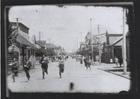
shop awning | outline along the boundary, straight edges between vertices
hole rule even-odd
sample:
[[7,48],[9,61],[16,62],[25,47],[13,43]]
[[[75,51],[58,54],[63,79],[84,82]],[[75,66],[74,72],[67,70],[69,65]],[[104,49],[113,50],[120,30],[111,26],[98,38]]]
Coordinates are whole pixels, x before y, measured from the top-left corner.
[[17,42],[21,44],[29,47],[33,47],[33,45],[29,40],[24,37],[19,33],[18,34],[16,40]]

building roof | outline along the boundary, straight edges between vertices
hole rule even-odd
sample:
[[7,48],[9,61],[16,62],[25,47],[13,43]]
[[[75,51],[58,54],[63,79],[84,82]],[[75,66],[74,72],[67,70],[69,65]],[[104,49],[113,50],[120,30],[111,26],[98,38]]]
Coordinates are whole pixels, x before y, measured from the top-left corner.
[[108,38],[109,42],[108,40],[109,45],[111,45],[117,40],[124,35],[122,34],[107,34]]
[[120,45],[121,47],[122,44],[123,36],[120,37],[115,41],[111,44],[111,46]]
[[18,34],[16,38],[16,41],[20,43],[21,44],[31,47],[33,47],[33,44],[28,40],[20,34]]
[[108,37],[113,36],[114,37],[115,36],[119,37],[117,36],[123,36],[123,34],[108,34],[107,32],[107,36],[110,36]]
[[[28,27],[22,23],[20,22],[18,22],[19,26],[25,27],[25,28],[29,30],[29,27]],[[17,22],[10,22],[11,25],[17,25]]]
[[35,44],[37,44],[41,47],[45,47],[46,45],[46,41],[44,40],[39,40],[35,42],[37,43]]

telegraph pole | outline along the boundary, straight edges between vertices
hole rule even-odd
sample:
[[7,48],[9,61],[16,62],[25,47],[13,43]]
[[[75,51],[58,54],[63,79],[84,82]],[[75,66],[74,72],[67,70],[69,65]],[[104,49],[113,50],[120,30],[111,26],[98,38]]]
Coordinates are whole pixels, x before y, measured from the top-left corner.
[[92,18],[90,18],[90,31],[92,35]]
[[[92,34],[92,18],[90,18],[90,28],[91,36],[94,36]],[[94,56],[93,58],[94,53],[93,52],[93,44],[91,44],[92,50],[92,64],[94,61]],[[90,38],[91,42],[89,43],[91,43],[93,38],[91,37]]]
[[17,31],[18,29],[19,23],[18,25],[19,18],[16,18],[17,27]]
[[[16,18],[17,30],[17,35],[19,32],[19,18]],[[18,54],[18,63],[21,64],[20,60],[21,58],[20,53],[20,49],[18,52],[19,56]]]
[[125,26],[125,18],[124,20],[125,13],[125,9],[123,7],[123,44],[122,48],[123,62],[123,71],[125,75],[127,72],[127,68],[126,55],[126,39]]
[[[99,45],[98,44],[99,54],[99,63],[101,63],[101,50],[100,39],[98,39]],[[98,36],[100,33],[100,28],[98,24]]]
[[41,39],[41,32],[39,32],[39,42]]
[[100,33],[100,28],[98,23],[98,36]]

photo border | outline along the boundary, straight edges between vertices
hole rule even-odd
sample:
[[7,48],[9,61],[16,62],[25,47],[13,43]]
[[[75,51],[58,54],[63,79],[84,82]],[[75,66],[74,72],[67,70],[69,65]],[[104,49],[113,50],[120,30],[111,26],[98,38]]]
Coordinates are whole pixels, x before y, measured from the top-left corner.
[[[1,37],[2,45],[1,43],[2,51],[2,56],[1,75],[2,79],[1,84],[2,90],[2,98],[4,97],[9,99],[9,98],[13,99],[17,98],[18,99],[20,98],[25,99],[32,98],[30,97],[37,99],[42,97],[43,98],[51,98],[49,99],[56,98],[84,98],[95,97],[99,98],[110,97],[116,97],[120,98],[123,96],[127,97],[134,96],[134,97],[137,96],[138,93],[140,89],[139,90],[138,83],[139,78],[138,72],[139,74],[138,67],[138,63],[139,65],[137,54],[139,50],[138,49],[138,45],[137,41],[139,41],[138,37],[137,39],[138,33],[134,30],[136,30],[135,17],[135,1],[133,0],[98,0],[90,1],[92,0],[78,1],[71,0],[65,1],[61,1],[53,0],[49,1],[39,0],[23,0],[25,1],[17,0],[3,0],[2,3],[2,8],[1,12],[2,18],[1,22],[2,22],[1,28],[2,26],[2,35],[1,33],[2,39]],[[134,67],[130,66],[131,75],[131,88],[129,92],[130,93],[116,94],[111,94],[113,93],[108,94],[92,93],[94,94],[88,93],[47,93],[49,92],[45,93],[11,93],[7,88],[6,76],[7,58],[7,40],[8,24],[8,12],[10,7],[13,6],[22,6],[24,5],[58,5],[59,7],[63,7],[63,5],[75,5],[94,6],[108,6],[106,7],[114,6],[118,7],[118,6],[122,7],[126,7],[130,9],[131,11],[130,32],[135,32],[130,34],[130,65],[134,65],[132,66]],[[135,34],[137,35],[134,35]]]

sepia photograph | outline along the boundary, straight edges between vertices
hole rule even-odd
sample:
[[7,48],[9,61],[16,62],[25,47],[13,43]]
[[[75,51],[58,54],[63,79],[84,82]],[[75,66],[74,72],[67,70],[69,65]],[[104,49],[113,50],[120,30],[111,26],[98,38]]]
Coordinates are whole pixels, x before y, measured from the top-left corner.
[[7,50],[7,66],[6,71],[7,89],[11,91],[16,93],[21,92],[31,93],[35,92],[64,93],[74,93],[78,92],[83,93],[112,93],[129,92],[131,83],[130,69],[130,65],[128,65],[130,61],[130,34],[128,22],[128,17],[129,11],[126,7],[104,6],[95,6],[73,5],[65,5],[61,6],[55,5],[21,5],[19,6],[14,6],[10,7],[8,14],[8,18],[9,24],[8,23]]

